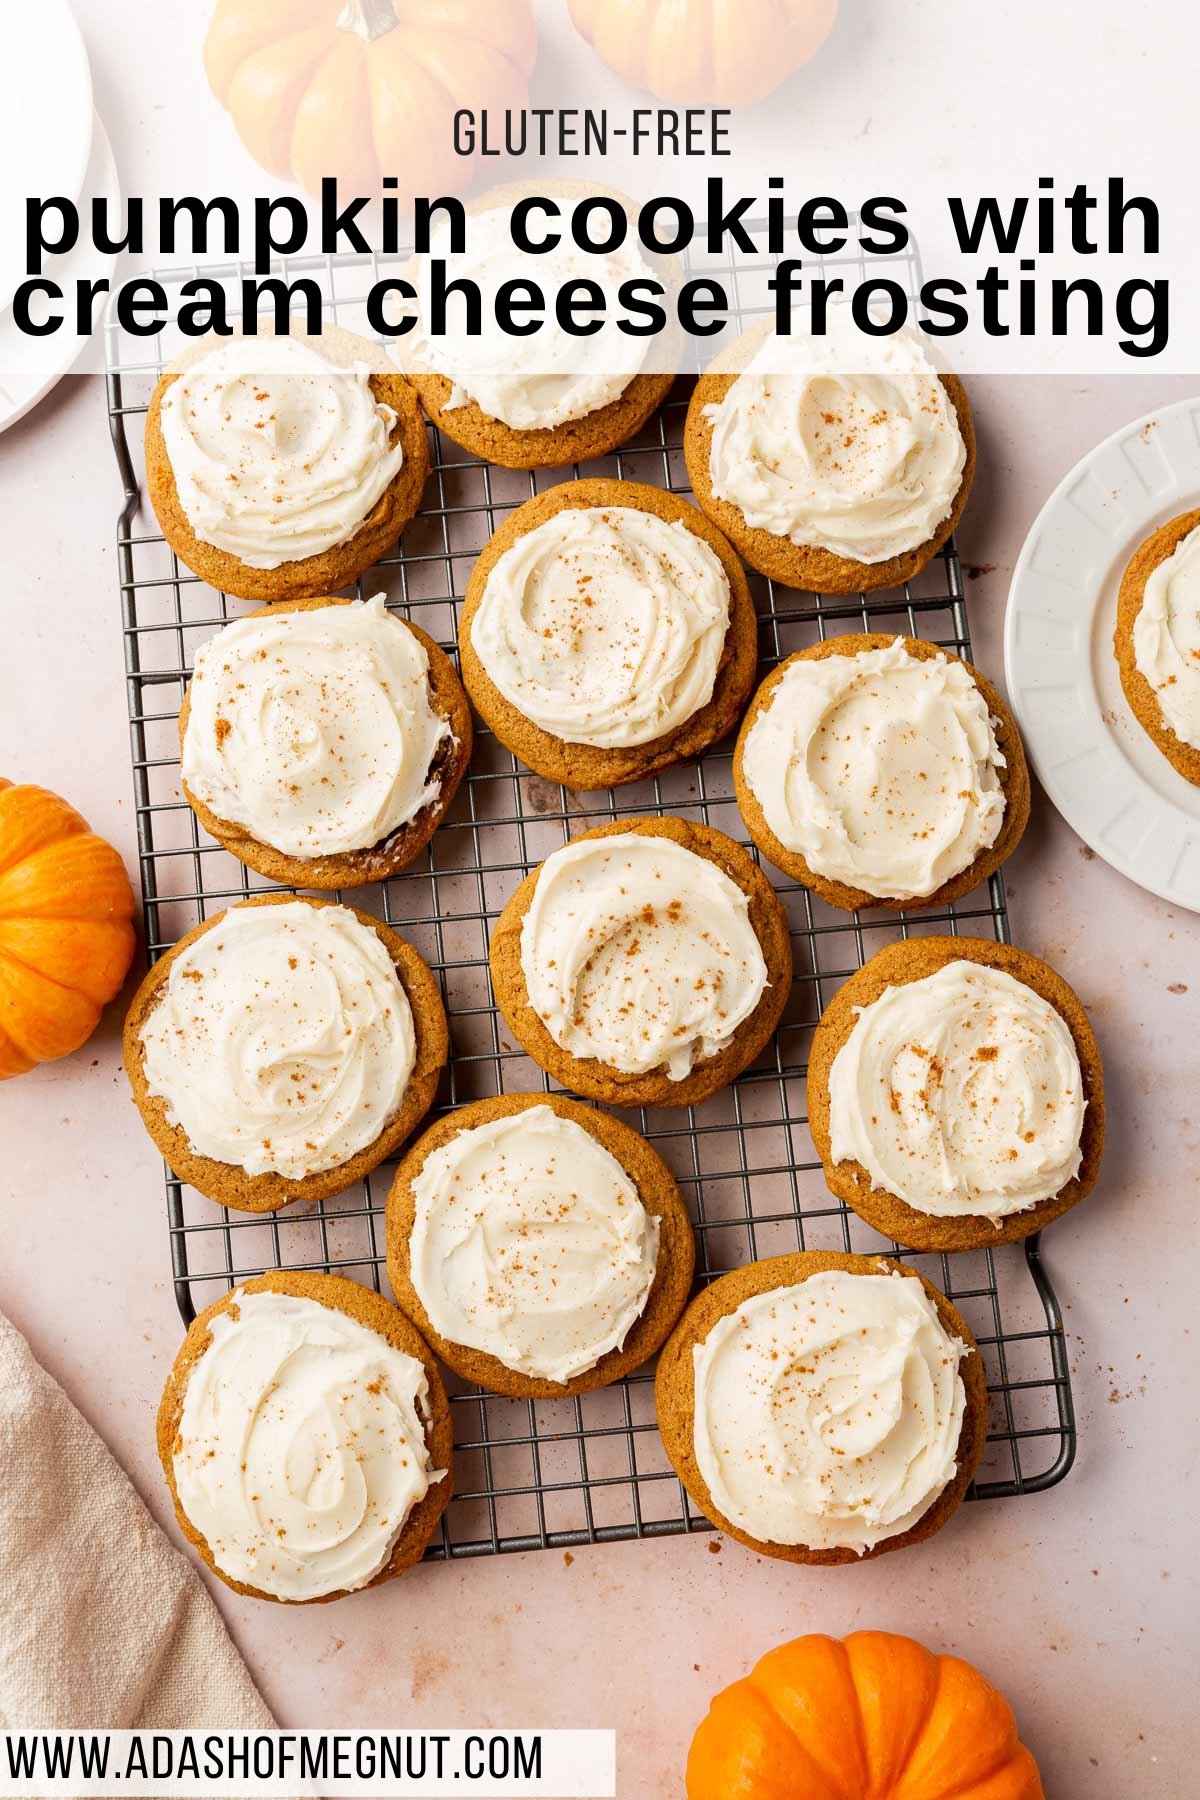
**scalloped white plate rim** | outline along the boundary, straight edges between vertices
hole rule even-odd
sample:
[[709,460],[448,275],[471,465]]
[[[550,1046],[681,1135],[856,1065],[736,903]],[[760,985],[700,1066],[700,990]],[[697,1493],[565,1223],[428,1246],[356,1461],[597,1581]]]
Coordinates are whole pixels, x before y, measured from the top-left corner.
[[1148,892],[1183,908],[1200,912],[1200,790],[1176,772],[1135,719],[1122,691],[1112,645],[1119,581],[1135,548],[1161,524],[1200,504],[1200,398],[1170,404],[1123,426],[1079,461],[1045,503],[1024,543],[1012,577],[1004,626],[1004,661],[1009,695],[1032,767],[1052,803],[1086,844],[1114,868]]
[[22,7],[8,0],[0,30],[4,66],[0,81],[5,103],[0,108],[0,218],[4,223],[0,247],[0,305],[7,307],[24,274],[23,226],[25,197],[34,193],[79,199],[91,156],[94,108],[91,70],[85,42],[69,0],[36,0]]
[[[79,361],[96,334],[81,336],[69,330],[50,338],[32,339],[19,334],[10,309],[0,312],[0,434],[26,416]],[[83,199],[106,198],[111,212],[118,207],[122,188],[108,137],[99,115],[95,113],[90,164],[82,193]],[[100,251],[85,241],[61,258],[56,280],[69,292],[76,282],[86,278],[112,280],[119,256]]]

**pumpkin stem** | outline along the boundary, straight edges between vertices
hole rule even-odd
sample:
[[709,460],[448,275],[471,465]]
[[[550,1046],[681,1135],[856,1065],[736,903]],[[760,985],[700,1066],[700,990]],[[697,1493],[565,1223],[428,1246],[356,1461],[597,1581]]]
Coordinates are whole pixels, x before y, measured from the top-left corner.
[[336,21],[337,28],[354,32],[368,44],[375,42],[397,27],[398,20],[391,0],[348,0]]

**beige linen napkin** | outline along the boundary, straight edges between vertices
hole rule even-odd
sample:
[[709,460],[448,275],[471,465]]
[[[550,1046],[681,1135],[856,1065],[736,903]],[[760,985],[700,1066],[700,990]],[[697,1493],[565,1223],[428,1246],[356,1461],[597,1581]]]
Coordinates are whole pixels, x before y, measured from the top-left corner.
[[51,1377],[38,1365],[23,1336],[0,1314],[0,1729],[270,1729],[275,1725],[199,1576],[157,1526],[114,1458]]

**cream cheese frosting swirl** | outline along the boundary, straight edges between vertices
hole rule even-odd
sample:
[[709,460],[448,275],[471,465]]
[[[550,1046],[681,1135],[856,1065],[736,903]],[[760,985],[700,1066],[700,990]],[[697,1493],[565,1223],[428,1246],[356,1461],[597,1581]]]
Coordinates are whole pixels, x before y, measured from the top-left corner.
[[966,1395],[958,1368],[967,1346],[947,1333],[921,1283],[908,1276],[828,1271],[748,1299],[694,1347],[694,1448],[700,1471],[720,1514],[761,1543],[863,1551],[914,1526],[954,1477]]
[[[606,314],[593,334],[578,337],[559,330],[552,316],[533,334],[515,336],[501,330],[496,321],[496,290],[511,282],[534,283],[553,308],[553,295],[571,283],[587,280],[614,297],[624,281],[654,279],[634,241],[603,254],[578,249],[564,224],[558,246],[535,256],[516,247],[511,236],[512,207],[497,207],[467,216],[464,251],[451,252],[449,226],[444,223],[431,233],[429,256],[418,259],[415,278],[417,322],[404,355],[419,367],[451,380],[450,408],[476,403],[485,414],[516,430],[553,428],[595,412],[618,399],[645,363],[647,339],[620,332],[616,315]],[[466,314],[451,294],[447,303],[447,332],[432,334],[430,262],[445,260],[448,281],[467,279],[481,291],[481,331],[468,332]]]
[[195,1153],[243,1168],[250,1176],[271,1172],[295,1180],[340,1166],[375,1141],[398,1110],[416,1061],[416,1040],[410,1004],[383,942],[346,907],[299,902],[235,908],[173,957],[166,982],[140,1031],[148,1092],[165,1100],[169,1122],[181,1128]]
[[905,331],[881,339],[858,331],[847,307],[832,309],[824,337],[805,332],[767,338],[719,402],[705,409],[713,425],[709,461],[713,494],[740,509],[748,526],[864,564],[876,564],[926,544],[951,511],[966,465],[966,448],[952,401],[918,339]]
[[1134,622],[1132,635],[1135,665],[1153,689],[1165,721],[1182,743],[1200,749],[1200,527],[1185,535],[1171,555],[1155,568],[1146,582],[1141,605]]
[[441,1338],[485,1353],[525,1376],[563,1384],[593,1368],[605,1354],[620,1347],[645,1305],[655,1275],[659,1230],[622,1165],[590,1132],[544,1105],[463,1130],[428,1156],[413,1184],[415,1218],[410,1240],[411,1279],[433,1326]]
[[413,1509],[445,1472],[432,1468],[424,1425],[429,1416],[427,1375],[421,1363],[351,1317],[305,1296],[235,1290],[230,1310],[216,1313],[209,1326],[210,1343],[189,1372],[172,1466],[180,1504],[226,1576],[284,1600],[303,1601],[361,1588],[384,1568]]
[[182,754],[181,774],[190,793],[222,819],[246,828],[258,841],[299,859],[348,853],[377,846],[438,797],[438,782],[430,771],[440,748],[452,734],[448,721],[431,707],[428,652],[415,635],[387,612],[382,594],[365,603],[254,615],[234,622],[200,648],[196,656]]
[[266,570],[323,553],[353,538],[403,466],[402,445],[390,441],[397,415],[374,398],[366,365],[345,366],[329,361],[311,345],[292,336],[235,338],[198,358],[166,389],[161,406],[161,429],[183,511],[196,538],[234,556],[249,567]]
[[570,843],[544,861],[521,929],[521,961],[530,1003],[558,1047],[577,1058],[593,1058],[622,1073],[643,1074],[665,1066],[670,1080],[683,1080],[695,1064],[720,1052],[753,1012],[768,983],[766,961],[750,920],[748,896],[713,862],[666,837],[632,832]]
[[610,748],[642,745],[674,731],[710,701],[729,625],[731,586],[713,548],[685,525],[633,507],[574,508],[563,510],[519,538],[496,560],[471,625],[471,643],[488,677],[511,705],[539,728],[566,742]]
[[983,1216],[998,1222],[1058,1194],[1079,1171],[1085,1103],[1079,1059],[1069,1026],[1050,1003],[1002,969],[957,959],[926,978],[890,987],[862,1011],[833,1061],[829,1078],[831,1156],[834,1164],[851,1159],[867,1170],[875,1187],[934,1217]]
[[885,899],[906,900],[931,895],[997,840],[1006,803],[998,771],[1005,766],[985,700],[964,664],[944,657],[916,658],[898,638],[892,645],[850,656],[792,660],[748,732],[743,750],[743,774],[777,840],[789,851],[802,855],[814,873]]

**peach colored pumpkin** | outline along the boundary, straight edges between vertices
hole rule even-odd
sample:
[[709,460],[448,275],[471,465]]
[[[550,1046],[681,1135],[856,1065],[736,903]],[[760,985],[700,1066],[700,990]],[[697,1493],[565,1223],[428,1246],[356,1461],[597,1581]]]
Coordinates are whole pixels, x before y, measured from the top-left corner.
[[453,114],[459,109],[517,110],[525,106],[537,43],[531,0],[218,0],[205,45],[205,66],[213,93],[230,112],[242,141],[258,163],[278,178],[297,180],[315,194],[325,176],[337,178],[341,200],[379,194],[383,175],[398,178],[397,199],[407,208],[415,197],[460,193],[473,179],[477,158],[453,153]]
[[111,845],[91,832],[85,820],[64,801],[44,788],[0,780],[0,1080],[24,1073],[40,1063],[69,1055],[93,1034],[104,1006],[120,991],[134,952],[133,897],[122,861]]
[[719,1693],[694,1737],[687,1765],[686,1800],[872,1800],[1045,1800],[1042,1784],[1030,1752],[1020,1743],[1009,1703],[969,1664],[955,1657],[934,1655],[909,1637],[864,1630],[839,1641],[816,1634],[795,1639],[764,1656],[747,1676]]
[[675,104],[733,106],[752,103],[771,93],[818,52],[828,36],[837,12],[838,0],[568,0],[573,21],[607,66],[634,85],[650,89],[658,98]]

